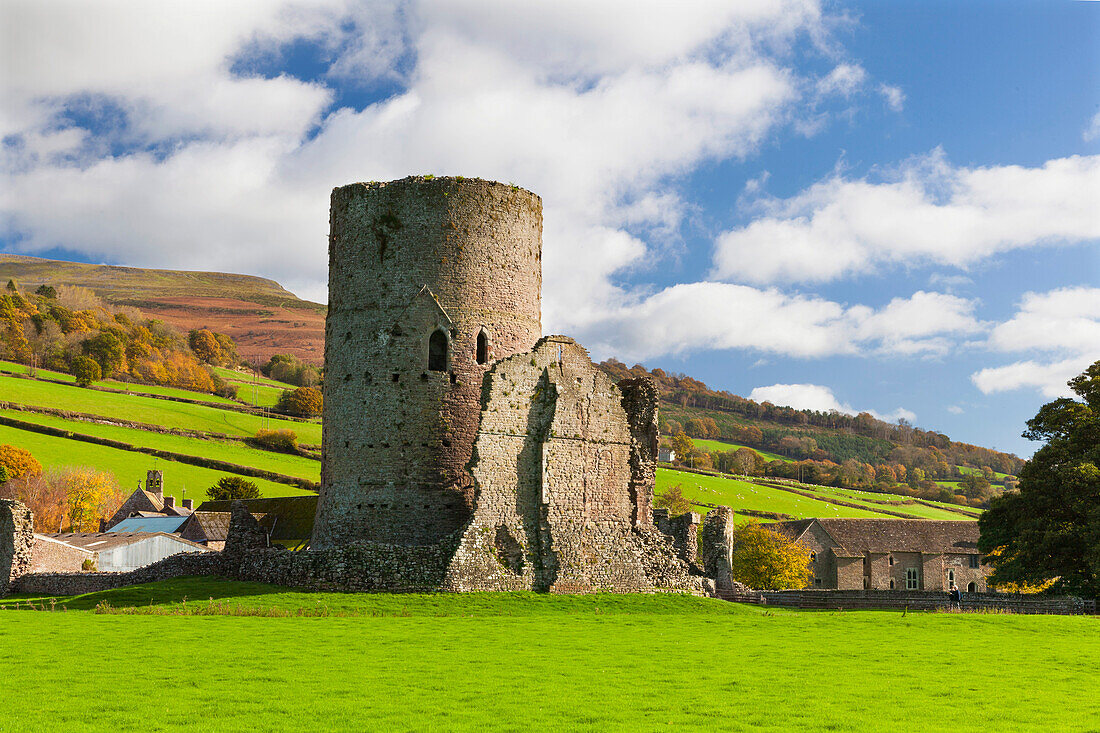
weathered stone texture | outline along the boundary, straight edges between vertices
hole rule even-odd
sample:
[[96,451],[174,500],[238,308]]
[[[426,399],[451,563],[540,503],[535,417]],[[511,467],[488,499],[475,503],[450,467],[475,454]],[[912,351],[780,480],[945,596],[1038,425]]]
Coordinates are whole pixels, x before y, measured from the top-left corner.
[[[473,486],[467,470],[478,426],[482,378],[491,361],[529,349],[540,335],[541,255],[542,214],[540,197],[516,187],[475,179],[445,178],[409,178],[388,183],[354,184],[333,190],[331,206],[329,315],[326,330],[326,364],[322,484],[313,547],[324,548],[362,540],[411,545],[438,543],[463,527],[473,512]],[[430,341],[438,330],[445,346],[441,364],[429,365]],[[478,354],[479,334],[486,345]]]
[[231,503],[231,514],[229,527],[223,552],[227,555],[235,555],[254,550],[267,548],[270,544],[267,533],[260,525],[258,520],[248,511],[243,503],[238,500]]
[[650,511],[655,453],[650,430],[656,411],[646,400],[657,392],[635,384],[630,389],[633,402],[592,363],[586,351],[568,337],[552,336],[541,339],[532,351],[501,360],[489,372],[484,381],[480,428],[470,466],[476,489],[476,508],[447,574],[446,587],[453,590],[532,589],[556,592],[679,590],[700,590],[699,582],[689,577],[687,564],[675,557],[668,540],[653,527]]
[[700,541],[700,552],[705,574],[714,580],[718,590],[725,590],[737,587],[732,576],[732,542],[734,526],[734,514],[731,508],[724,506],[718,506],[710,511],[704,519]]
[[36,535],[32,553],[32,562],[28,573],[47,573],[82,572],[86,560],[96,561],[96,553],[69,545],[63,542],[41,535]]
[[30,510],[20,502],[10,499],[0,499],[0,597],[7,596],[11,582],[29,571],[31,567],[34,541],[33,528],[33,516]]
[[699,559],[699,547],[698,532],[701,520],[700,515],[694,512],[689,512],[673,517],[668,517],[668,510],[663,508],[653,509],[653,521],[655,526],[670,539],[678,557],[693,566],[697,566]]

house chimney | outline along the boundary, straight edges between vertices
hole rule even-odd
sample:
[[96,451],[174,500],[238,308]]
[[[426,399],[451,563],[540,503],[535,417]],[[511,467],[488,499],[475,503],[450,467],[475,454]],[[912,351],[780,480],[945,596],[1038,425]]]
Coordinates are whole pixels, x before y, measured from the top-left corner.
[[164,504],[164,509],[173,509],[175,505],[175,498],[171,496],[163,496]]
[[163,496],[163,485],[162,472],[159,470],[149,470],[147,473],[147,478],[145,490],[155,495],[159,498]]
[[193,509],[193,499],[182,499],[182,506],[184,509],[191,510]]

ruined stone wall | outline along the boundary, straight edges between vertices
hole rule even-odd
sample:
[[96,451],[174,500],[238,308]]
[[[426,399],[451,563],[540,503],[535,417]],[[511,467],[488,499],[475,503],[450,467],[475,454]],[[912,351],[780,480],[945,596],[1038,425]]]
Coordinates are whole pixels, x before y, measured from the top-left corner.
[[689,577],[687,564],[677,558],[668,540],[653,527],[650,509],[652,478],[645,484],[646,464],[631,457],[650,451],[647,465],[655,460],[655,447],[639,444],[634,434],[646,435],[649,417],[635,422],[641,427],[634,431],[620,390],[593,365],[586,351],[570,338],[554,336],[541,339],[532,351],[497,362],[485,378],[481,422],[471,467],[476,487],[476,508],[448,571],[446,587],[453,590],[500,590],[524,588],[554,592],[627,591],[666,589],[697,590],[697,583]]
[[652,513],[654,526],[670,540],[678,557],[692,565],[699,565],[699,545],[698,532],[701,520],[700,515],[694,512],[689,512],[673,517],[669,517],[667,508],[653,508]]
[[[322,485],[312,546],[322,548],[364,540],[403,544],[433,544],[461,529],[470,518],[474,500],[472,482],[467,470],[478,426],[483,375],[493,360],[528,350],[540,336],[542,200],[526,190],[477,179],[409,178],[388,183],[354,184],[333,190],[331,205],[329,313],[326,328],[326,364]],[[430,339],[438,329],[446,338],[445,362],[440,370],[429,369]],[[487,341],[486,363],[478,363],[478,334]]]
[[732,539],[734,527],[734,514],[731,508],[724,506],[718,506],[710,511],[704,519],[699,548],[705,575],[714,579],[718,590],[730,589],[734,587],[734,581],[732,575]]
[[33,525],[33,516],[30,510],[20,502],[10,499],[0,499],[0,597],[7,595],[11,582],[30,570],[32,558],[32,549],[34,544]]

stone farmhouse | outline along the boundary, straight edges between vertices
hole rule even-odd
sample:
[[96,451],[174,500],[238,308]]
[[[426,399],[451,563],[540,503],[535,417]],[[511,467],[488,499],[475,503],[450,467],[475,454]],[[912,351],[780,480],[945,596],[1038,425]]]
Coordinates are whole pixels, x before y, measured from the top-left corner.
[[963,592],[986,592],[986,576],[992,569],[982,562],[977,546],[979,536],[978,523],[973,521],[934,521],[930,520],[817,518],[773,523],[767,526],[811,550],[812,588],[848,590],[908,590],[947,591],[954,584]]
[[193,509],[193,500],[185,499],[177,506],[174,497],[163,495],[163,472],[158,470],[148,470],[144,489],[138,488],[107,521],[101,523],[100,531],[108,531],[124,520],[134,517],[151,517],[164,516],[187,517]]

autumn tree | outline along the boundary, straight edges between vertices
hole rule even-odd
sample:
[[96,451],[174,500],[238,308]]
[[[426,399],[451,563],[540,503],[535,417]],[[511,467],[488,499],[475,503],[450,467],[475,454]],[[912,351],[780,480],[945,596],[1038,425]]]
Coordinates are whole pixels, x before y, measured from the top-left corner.
[[323,404],[321,391],[314,387],[300,387],[294,390],[284,390],[278,400],[274,410],[288,414],[303,417],[313,417],[321,414]]
[[216,484],[208,489],[206,493],[209,499],[218,501],[260,498],[260,491],[255,483],[238,476],[226,476],[218,480]]
[[98,363],[102,371],[103,376],[110,376],[112,372],[122,369],[126,363],[126,356],[125,347],[121,339],[114,333],[110,331],[103,331],[95,336],[83,341],[82,346],[84,352]]
[[989,582],[999,587],[1010,583],[1041,585],[1051,581],[1050,590],[1092,597],[1100,597],[1100,360],[1067,383],[1079,399],[1061,398],[1045,404],[1027,424],[1023,437],[1045,443],[1019,471],[1019,489],[991,500],[990,507],[979,519],[979,549],[989,555],[994,569]]
[[99,381],[102,377],[102,371],[98,363],[92,358],[85,356],[80,356],[73,359],[70,370],[75,379],[78,386],[84,387],[88,386],[93,382]]
[[8,444],[0,445],[0,465],[4,466],[10,479],[16,479],[41,474],[42,466],[28,450]]
[[731,543],[731,563],[733,579],[758,590],[796,589],[805,587],[812,575],[809,567],[810,550],[755,522],[749,522],[734,528]]
[[677,462],[682,462],[688,459],[691,454],[695,452],[694,442],[683,432],[679,432],[672,437],[669,441],[670,449],[675,452]]
[[66,499],[66,508],[67,532],[91,532],[98,531],[100,520],[111,516],[125,498],[113,475],[85,467],[64,469],[56,474],[56,481],[61,487]]
[[678,484],[670,487],[664,492],[655,496],[654,501],[654,507],[667,509],[670,517],[678,516],[691,511],[691,503],[687,498],[683,496],[681,486]]

